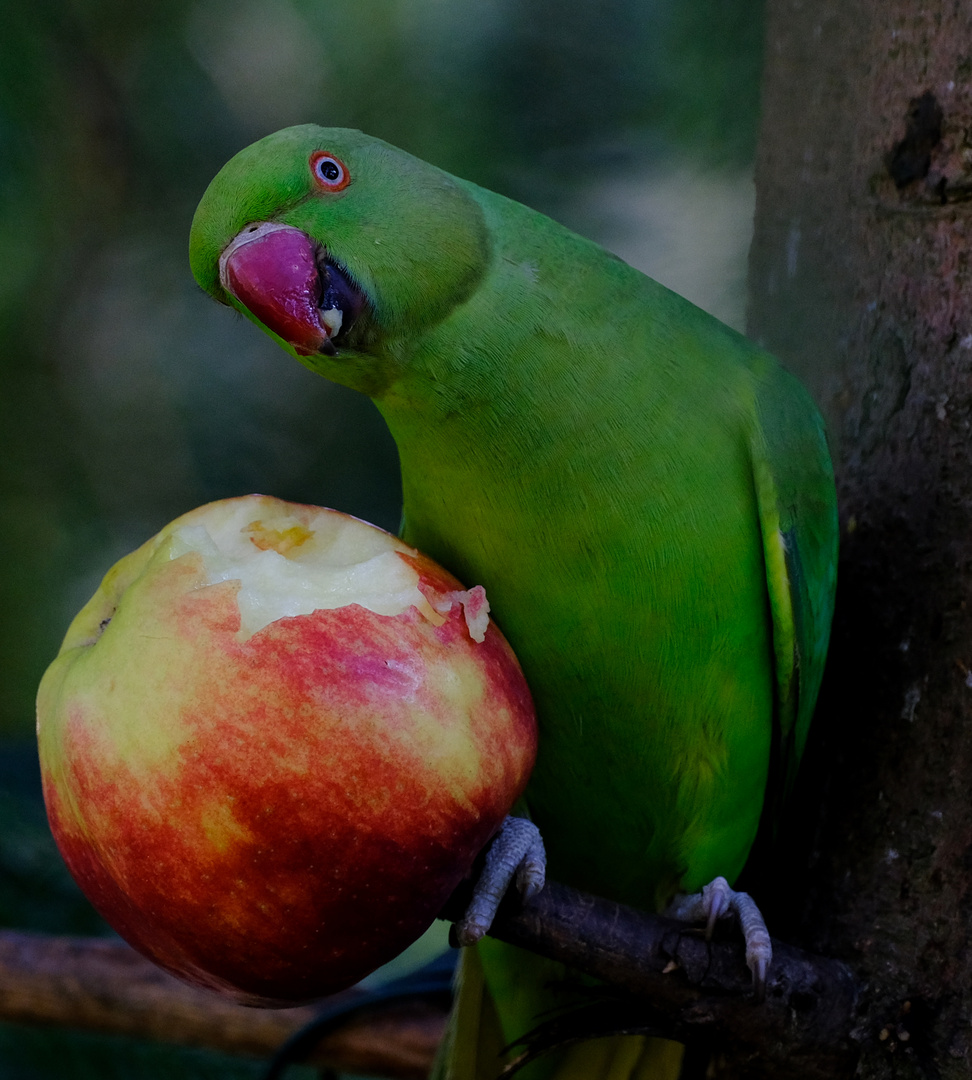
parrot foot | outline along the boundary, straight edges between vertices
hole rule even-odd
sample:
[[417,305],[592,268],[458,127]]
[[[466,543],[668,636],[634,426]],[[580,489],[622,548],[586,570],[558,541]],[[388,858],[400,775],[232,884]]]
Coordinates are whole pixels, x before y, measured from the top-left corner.
[[455,924],[455,940],[462,946],[475,944],[487,933],[509,885],[515,878],[517,890],[523,901],[528,901],[542,890],[545,880],[546,857],[543,842],[537,827],[527,819],[507,816],[487,850],[482,871],[474,886],[472,899],[462,919]]
[[746,949],[746,961],[753,977],[753,985],[757,1000],[761,1001],[765,996],[766,977],[772,957],[771,940],[764,920],[756,904],[747,893],[734,891],[724,877],[717,877],[699,893],[676,898],[665,914],[682,921],[706,921],[706,940],[710,939],[716,922],[720,918],[736,918],[742,931]]

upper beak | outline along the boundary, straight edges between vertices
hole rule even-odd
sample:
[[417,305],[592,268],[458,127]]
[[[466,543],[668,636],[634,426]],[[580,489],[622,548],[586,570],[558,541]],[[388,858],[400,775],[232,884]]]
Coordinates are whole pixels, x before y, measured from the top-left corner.
[[337,351],[330,338],[341,329],[341,312],[336,309],[323,312],[320,308],[324,291],[317,259],[317,246],[305,233],[291,226],[270,222],[249,224],[226,246],[219,259],[219,275],[222,286],[268,328],[289,344],[300,356],[321,353],[334,355]]

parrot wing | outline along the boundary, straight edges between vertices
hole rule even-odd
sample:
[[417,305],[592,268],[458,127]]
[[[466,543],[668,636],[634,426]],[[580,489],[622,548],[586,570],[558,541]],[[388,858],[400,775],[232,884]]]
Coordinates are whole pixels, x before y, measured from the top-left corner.
[[768,359],[756,373],[756,423],[750,443],[772,621],[776,681],[777,719],[765,810],[775,818],[795,779],[821,681],[827,650],[836,581],[838,528],[833,472],[821,419],[798,380]]

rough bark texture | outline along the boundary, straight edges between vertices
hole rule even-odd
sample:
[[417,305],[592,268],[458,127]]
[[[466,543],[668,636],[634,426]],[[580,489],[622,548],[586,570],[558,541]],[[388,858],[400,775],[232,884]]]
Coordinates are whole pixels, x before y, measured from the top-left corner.
[[972,1074],[972,674],[972,200],[972,7],[964,0],[769,0],[763,123],[757,173],[756,233],[751,259],[750,334],[782,358],[810,387],[829,421],[843,522],[838,608],[827,680],[811,739],[789,850],[790,898],[798,897],[790,926],[770,924],[783,937],[849,963],[866,985],[856,1029],[862,1077],[967,1077]]
[[[552,1018],[549,1026],[568,1038],[627,1030],[666,1035],[702,1049],[705,1066],[711,1048],[725,1058],[726,1067],[751,1080],[828,1080],[853,1064],[854,1052],[849,1034],[858,988],[851,972],[841,963],[807,954],[775,939],[764,1001],[754,1001],[752,977],[746,966],[742,938],[737,926],[729,924],[708,944],[699,929],[548,881],[542,892],[523,906],[509,894],[489,932],[495,938],[529,949],[603,981],[611,990],[592,996],[590,1015],[568,1014],[564,1022]],[[443,913],[448,919],[462,916],[469,898],[459,889]]]
[[[593,996],[583,1021],[571,1013],[565,1031],[545,1033],[555,1042],[578,1035],[578,1024],[588,1024],[592,1035],[626,1029],[668,1034],[705,1049],[718,1046],[754,1080],[827,1080],[844,1069],[853,1050],[848,1034],[858,989],[850,971],[839,962],[812,956],[776,941],[764,1002],[755,1002],[740,935],[733,927],[708,944],[697,929],[551,883],[526,906],[508,896],[490,932],[495,936],[563,962],[607,982],[614,989]],[[267,1056],[320,1014],[313,1005],[283,1010],[251,1010],[179,982],[118,941],[40,935],[0,930],[0,1019],[146,1037],[188,1045],[208,1046],[236,1054]],[[304,1043],[314,1061],[336,1069],[413,1080],[427,1075],[447,1017],[440,993],[381,1003],[354,988],[327,1001],[354,1006],[355,1010]],[[453,919],[464,914],[471,895],[465,888],[452,897],[444,915]]]

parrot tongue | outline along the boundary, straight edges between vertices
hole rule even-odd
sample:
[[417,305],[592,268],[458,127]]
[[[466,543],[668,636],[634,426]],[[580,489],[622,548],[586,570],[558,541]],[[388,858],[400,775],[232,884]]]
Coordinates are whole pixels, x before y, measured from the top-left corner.
[[289,344],[301,355],[320,353],[336,356],[337,350],[331,339],[349,326],[362,307],[362,302],[343,274],[331,264],[318,262],[318,248],[304,232],[287,225],[265,222],[247,226],[227,246],[218,260],[222,286],[238,300],[265,326]]

